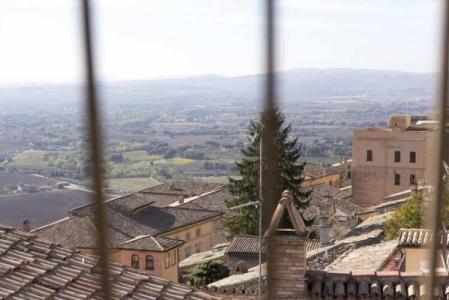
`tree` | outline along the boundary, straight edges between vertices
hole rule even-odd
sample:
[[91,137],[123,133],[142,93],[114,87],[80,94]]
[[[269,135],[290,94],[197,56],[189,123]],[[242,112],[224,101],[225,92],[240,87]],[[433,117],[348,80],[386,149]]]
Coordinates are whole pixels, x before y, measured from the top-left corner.
[[[300,186],[304,178],[304,163],[300,163],[299,160],[302,154],[302,144],[298,143],[298,138],[291,138],[291,124],[286,125],[284,116],[278,111],[276,113],[276,137],[274,142],[279,158],[279,167],[281,175],[279,197],[280,198],[282,190],[291,190],[295,205],[300,209],[305,209],[308,205],[310,192],[304,192]],[[250,202],[259,200],[259,164],[260,138],[261,126],[259,121],[251,121],[247,131],[249,144],[242,152],[243,158],[236,165],[242,179],[235,179],[229,178],[230,185],[229,189],[233,196],[232,200],[227,203],[227,207],[232,207]],[[254,235],[258,234],[258,209],[253,206],[249,206],[242,209],[239,215],[225,223],[227,234],[231,237],[237,234],[250,234]]]
[[223,261],[219,260],[213,260],[198,264],[187,277],[188,282],[192,285],[196,287],[200,287],[208,285],[208,284],[229,276],[230,272],[228,268]]
[[118,154],[113,154],[110,156],[110,160],[115,163],[122,163],[124,160],[124,158],[122,154],[120,153],[116,153]]
[[413,192],[410,198],[407,203],[400,207],[395,210],[390,220],[388,220],[386,224],[385,235],[387,239],[393,239],[397,237],[399,232],[401,228],[421,228],[423,224],[423,207],[424,209],[422,193],[418,192]]

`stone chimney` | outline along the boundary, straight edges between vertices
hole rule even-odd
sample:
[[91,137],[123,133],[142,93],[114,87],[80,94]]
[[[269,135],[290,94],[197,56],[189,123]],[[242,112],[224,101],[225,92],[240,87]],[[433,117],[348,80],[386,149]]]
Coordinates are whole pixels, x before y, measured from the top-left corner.
[[295,206],[291,194],[287,191],[285,191],[274,213],[269,227],[265,235],[266,241],[268,245],[267,261],[268,263],[267,268],[268,284],[267,289],[268,299],[306,299],[305,290],[305,249],[306,229],[302,218],[299,212]]
[[25,220],[24,220],[22,224],[22,228],[21,230],[25,232],[30,232],[31,230],[31,222],[27,219]]
[[320,242],[321,245],[324,246],[329,244],[330,237],[329,234],[330,227],[329,224],[329,220],[327,216],[326,215],[322,215],[320,218],[319,228]]

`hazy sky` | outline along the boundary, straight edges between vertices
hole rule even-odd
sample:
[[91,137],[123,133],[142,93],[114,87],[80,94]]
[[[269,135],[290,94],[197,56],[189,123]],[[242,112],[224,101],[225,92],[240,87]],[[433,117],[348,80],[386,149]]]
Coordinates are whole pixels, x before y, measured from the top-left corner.
[[[153,78],[211,73],[233,76],[260,72],[262,68],[262,0],[99,0],[95,2],[95,16],[98,68],[102,78],[112,80]],[[339,67],[385,69],[423,72],[436,71],[440,36],[441,0],[279,0],[279,69],[304,67],[325,68]],[[79,80],[82,74],[79,13],[79,0],[0,0],[0,83],[21,82],[63,82]]]

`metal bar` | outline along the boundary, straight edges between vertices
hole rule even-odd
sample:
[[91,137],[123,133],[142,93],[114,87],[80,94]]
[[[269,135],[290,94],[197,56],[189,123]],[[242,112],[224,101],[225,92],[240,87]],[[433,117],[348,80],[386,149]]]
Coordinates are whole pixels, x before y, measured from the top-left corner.
[[440,213],[443,206],[444,198],[444,190],[442,182],[443,174],[443,162],[444,147],[447,143],[447,134],[445,134],[446,118],[446,109],[448,96],[449,48],[449,5],[447,0],[444,0],[444,27],[443,29],[441,67],[439,96],[437,108],[438,127],[436,131],[436,135],[433,141],[434,152],[432,156],[431,172],[431,181],[434,188],[429,208],[429,213],[426,226],[432,230],[433,237],[430,242],[429,253],[429,275],[426,279],[426,299],[433,299],[434,288],[436,287],[436,272],[438,249],[440,241],[439,236],[441,225],[441,217]]
[[103,190],[102,165],[102,137],[100,125],[100,117],[97,98],[96,81],[94,66],[94,55],[92,38],[91,15],[91,11],[90,0],[82,0],[82,18],[84,50],[86,90],[86,106],[88,121],[90,149],[89,148],[93,180],[95,216],[95,221],[98,234],[98,253],[100,257],[99,266],[102,274],[101,279],[102,290],[104,299],[111,299],[109,277],[107,265],[108,260],[107,241],[107,235],[106,214],[102,191]]
[[275,36],[274,23],[275,15],[274,6],[275,0],[265,0],[266,15],[265,20],[266,24],[266,34],[265,47],[266,51],[265,66],[265,96],[261,122],[261,134],[260,136],[263,150],[261,158],[262,174],[261,193],[263,200],[263,231],[267,229],[274,211],[280,198],[282,192],[280,188],[279,158],[279,154],[276,148],[275,141],[278,124],[276,115],[277,109],[275,95],[276,97],[275,64]]
[[[281,196],[282,190],[280,183],[279,154],[276,144],[276,135],[279,124],[277,119],[276,92],[276,77],[275,73],[276,67],[276,53],[275,42],[276,38],[275,23],[276,14],[275,7],[275,0],[264,0],[265,7],[265,98],[261,122],[261,150],[260,173],[261,179],[260,188],[263,201],[261,209],[261,231],[265,232],[269,225],[274,212]],[[273,259],[271,255],[270,246],[266,247],[265,258],[267,270],[267,299],[275,299],[276,297],[273,293],[274,279],[272,276],[273,272],[271,271]],[[265,234],[262,238],[266,239]]]
[[263,182],[263,146],[262,133],[263,129],[262,124],[260,124],[259,145],[259,203],[258,208],[259,218],[258,222],[259,246],[258,260],[259,264],[258,281],[258,294],[260,298],[262,294],[262,254],[263,234],[264,236],[262,221],[263,213],[262,215],[263,196],[262,192],[263,192],[262,188]]

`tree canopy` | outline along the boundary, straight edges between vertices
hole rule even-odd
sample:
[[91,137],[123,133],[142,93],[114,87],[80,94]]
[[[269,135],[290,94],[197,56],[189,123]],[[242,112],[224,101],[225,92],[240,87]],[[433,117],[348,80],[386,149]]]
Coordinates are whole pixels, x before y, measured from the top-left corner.
[[208,285],[208,284],[229,276],[230,272],[228,268],[223,261],[219,260],[213,260],[198,264],[187,277],[188,283],[196,287],[200,287]]
[[[279,167],[281,175],[281,185],[279,193],[279,199],[282,191],[287,189],[291,191],[295,204],[299,208],[307,208],[309,201],[309,192],[304,192],[300,186],[304,178],[304,163],[300,162],[302,151],[302,144],[299,143],[297,137],[291,137],[291,124],[285,124],[285,119],[282,113],[277,110],[276,115],[277,120],[276,137],[274,143],[279,156]],[[242,150],[243,159],[235,164],[241,176],[241,179],[229,179],[230,183],[230,190],[233,196],[232,200],[227,203],[228,208],[244,204],[253,201],[260,201],[259,188],[260,145],[261,125],[260,121],[251,121],[247,130],[248,144],[246,148]],[[258,234],[258,208],[254,206],[248,206],[240,210],[238,216],[225,223],[227,234],[231,237],[237,234],[249,234],[254,235]]]

